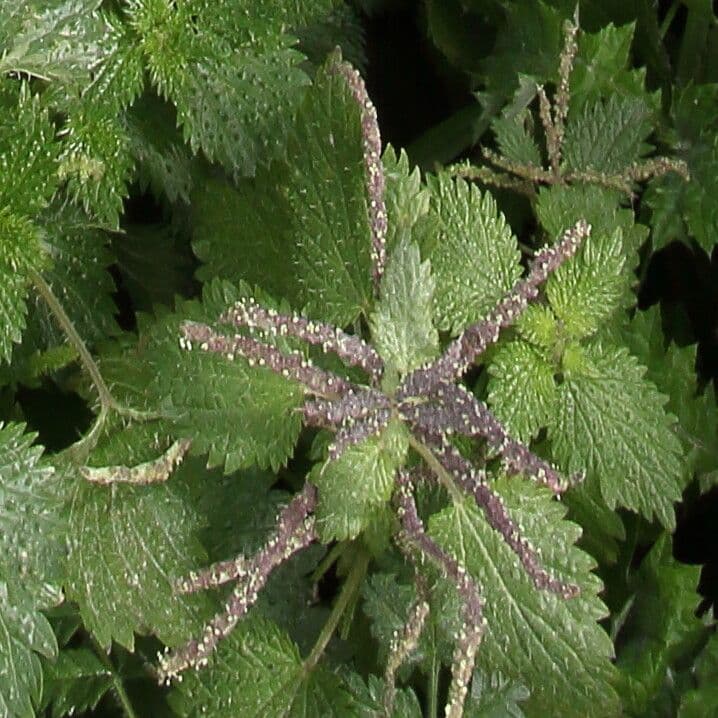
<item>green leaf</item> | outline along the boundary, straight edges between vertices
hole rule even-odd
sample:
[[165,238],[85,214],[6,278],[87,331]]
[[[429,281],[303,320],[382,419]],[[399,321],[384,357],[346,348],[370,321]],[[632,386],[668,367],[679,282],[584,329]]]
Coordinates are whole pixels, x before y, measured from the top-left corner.
[[350,718],[355,715],[353,698],[337,677],[325,669],[319,668],[307,674],[296,646],[275,624],[256,616],[251,616],[239,624],[228,638],[222,641],[207,667],[198,672],[188,672],[172,691],[169,700],[176,713],[184,718],[204,716],[208,718],[223,718],[229,714],[251,718],[280,718],[284,716],[295,718],[314,718],[321,715],[330,718]]
[[28,220],[11,212],[6,206],[0,209],[0,328],[0,360],[10,358],[13,343],[17,343],[21,340],[27,312],[26,297],[31,272],[41,270],[44,260],[38,229]]
[[525,714],[518,704],[526,701],[531,694],[525,686],[508,680],[499,671],[486,674],[475,672],[472,680],[471,691],[468,697],[465,712],[466,718],[524,718]]
[[390,258],[381,283],[380,299],[375,312],[370,319],[372,337],[375,347],[385,362],[403,375],[436,357],[438,350],[438,334],[432,323],[432,304],[435,286],[429,261],[421,263],[419,248],[413,243],[401,243],[396,248]]
[[714,470],[718,462],[718,414],[714,392],[709,389],[699,394],[696,372],[696,345],[680,347],[674,344],[667,345],[661,323],[660,310],[657,304],[646,311],[637,312],[632,319],[621,328],[620,338],[647,369],[646,377],[656,385],[660,392],[668,397],[667,410],[679,420],[678,436],[684,448],[684,468],[689,479],[693,472],[706,473]]
[[527,123],[531,123],[531,116],[527,109],[512,116],[502,116],[493,120],[491,126],[496,138],[501,154],[508,159],[520,164],[541,167],[543,163],[540,150],[533,137],[527,130]]
[[[69,507],[69,550],[67,570],[67,597],[77,602],[86,627],[104,649],[109,648],[113,640],[134,651],[134,633],[153,634],[169,646],[181,645],[200,630],[209,608],[204,597],[178,595],[174,589],[174,581],[207,562],[197,537],[198,517],[185,495],[168,483],[136,487],[118,484],[98,485],[79,477],[72,486]],[[112,461],[105,451],[103,463],[117,464],[123,457],[115,453]]]
[[111,689],[113,680],[111,671],[103,664],[94,652],[86,648],[61,650],[55,662],[44,662],[43,705],[46,709],[51,706],[49,714],[53,718],[60,718],[65,715],[71,715],[95,709],[102,697]]
[[36,652],[52,658],[57,652],[56,640],[49,622],[37,609],[35,597],[26,592],[15,578],[10,584],[0,579],[0,674],[3,678],[0,688],[0,709],[3,715],[12,718],[34,718],[35,714],[33,707],[38,705],[42,691],[42,668]]
[[622,629],[621,649],[616,663],[621,673],[619,691],[627,711],[633,715],[644,715],[664,682],[670,682],[673,664],[687,647],[696,644],[705,634],[705,627],[695,614],[700,598],[696,591],[700,571],[699,567],[681,564],[673,559],[671,542],[665,533],[656,543],[635,575],[636,591],[630,613]]
[[[106,234],[91,225],[90,221],[80,210],[65,204],[62,208],[54,208],[41,216],[39,222],[44,234],[43,238],[50,261],[49,266],[43,275],[85,342],[91,343],[117,332],[117,323],[115,319],[117,307],[111,295],[117,290],[108,269],[113,261]],[[44,336],[48,338],[48,344],[63,344],[66,340],[57,326],[57,320],[48,313],[44,306],[31,320],[41,322]]]
[[57,487],[57,478],[52,469],[40,462],[42,447],[32,445],[36,435],[24,433],[24,426],[17,424],[0,425],[0,677],[0,714],[11,717],[32,718],[35,714],[33,707],[38,705],[42,689],[42,669],[37,653],[53,658],[57,653],[57,644],[50,624],[39,610],[58,603],[62,600],[59,585],[64,529],[60,516],[62,496]]
[[106,27],[96,10],[99,4],[97,0],[50,0],[40,4],[26,0],[20,0],[16,3],[4,4],[0,9],[0,46],[3,51],[0,60],[0,72],[3,76],[15,72],[78,86],[85,84],[102,51]]
[[[383,715],[384,682],[375,675],[369,675],[366,684],[357,673],[349,673],[345,679],[353,695],[359,703],[356,715],[362,718],[374,718],[379,715]],[[398,688],[395,696],[394,709],[390,718],[422,718],[421,708],[415,693],[409,688],[404,689]]]
[[432,272],[436,282],[434,301],[435,322],[440,329],[458,333],[465,326],[481,319],[511,287],[521,274],[520,255],[515,239],[503,215],[498,212],[495,202],[489,193],[482,194],[477,187],[459,179],[453,180],[444,174],[427,181],[432,194],[429,214],[418,230],[423,255],[431,260]]
[[0,205],[22,215],[32,216],[47,206],[58,185],[56,165],[58,150],[54,138],[55,132],[46,109],[42,107],[39,97],[32,95],[28,85],[23,82],[18,97],[4,88],[0,93],[2,108],[0,124]]
[[536,437],[540,429],[547,425],[550,417],[554,414],[557,397],[557,388],[554,378],[555,369],[542,353],[530,345],[520,340],[506,344],[495,353],[489,366],[489,402],[495,415],[504,425],[512,436],[526,442]]
[[551,307],[569,335],[578,339],[592,334],[619,308],[629,289],[629,278],[624,271],[625,259],[621,230],[617,229],[610,235],[591,237],[579,250],[576,257],[565,263],[549,277],[546,290]]
[[389,500],[394,486],[394,474],[404,459],[408,446],[406,430],[400,421],[393,419],[381,433],[349,448],[336,460],[316,465],[308,477],[319,489],[318,503],[315,512],[317,519],[317,527],[323,542],[354,538],[367,526],[383,504]]
[[173,203],[179,200],[189,205],[193,181],[192,174],[193,159],[174,123],[174,111],[171,106],[150,93],[145,93],[132,107],[128,115],[128,132],[130,140],[129,150],[135,161],[137,178],[142,189],[150,189],[159,200],[165,198]]
[[607,173],[619,173],[648,152],[652,148],[644,142],[652,131],[654,108],[644,98],[611,96],[606,102],[598,101],[586,104],[580,115],[568,117],[563,148],[563,159],[566,169],[576,171],[590,170]]
[[581,594],[567,601],[552,593],[538,591],[508,546],[488,524],[472,499],[452,506],[430,519],[430,534],[447,550],[459,559],[474,577],[481,589],[487,626],[477,657],[477,670],[487,674],[499,671],[509,680],[527,687],[532,692],[525,709],[529,715],[604,716],[617,713],[617,698],[611,686],[614,672],[609,659],[612,653],[611,641],[596,622],[608,612],[596,595],[601,588],[600,581],[590,573],[592,559],[573,545],[580,534],[579,527],[564,520],[565,508],[551,500],[550,492],[516,477],[495,481],[492,486],[502,497],[512,518],[541,558],[542,563],[553,575],[580,585]]
[[66,128],[67,133],[58,171],[60,179],[66,182],[67,191],[72,199],[80,204],[89,215],[96,217],[98,222],[114,229],[119,228],[119,217],[123,208],[123,199],[127,194],[127,184],[132,174],[132,161],[129,151],[129,140],[126,130],[118,119],[103,108],[91,105],[81,106],[69,118]]
[[558,54],[562,45],[562,17],[559,11],[540,0],[521,0],[506,6],[505,21],[498,33],[495,48],[483,64],[483,68],[490,92],[497,94],[504,99],[510,97],[517,85],[519,73],[530,73],[539,83],[552,82],[557,79]]
[[578,111],[586,104],[611,96],[627,96],[639,98],[646,98],[646,92],[644,88],[646,72],[645,68],[630,69],[629,59],[636,26],[635,21],[618,27],[611,22],[595,33],[581,32],[578,37],[578,52],[570,78],[571,86],[571,111]]
[[138,2],[133,20],[140,34],[152,78],[163,96],[171,98],[177,109],[178,119],[185,137],[195,152],[201,148],[206,156],[222,164],[236,177],[254,174],[257,163],[277,156],[284,144],[288,124],[285,119],[295,111],[309,77],[298,67],[305,57],[293,48],[297,41],[285,33],[286,28],[300,26],[325,16],[334,3],[264,3],[260,9],[246,1],[242,2],[191,2],[175,8],[170,2]]
[[296,268],[301,289],[300,296],[309,313],[342,326],[354,320],[371,302],[370,236],[361,133],[361,109],[353,98],[344,79],[327,68],[319,72],[299,111],[296,125],[288,144],[288,171],[292,181],[287,188],[287,199],[292,212],[292,242],[297,245]]
[[386,242],[387,252],[391,253],[395,246],[411,234],[416,224],[430,210],[430,192],[421,181],[421,174],[418,167],[410,168],[408,156],[404,150],[400,150],[398,157],[395,150],[391,145],[387,145],[382,158],[385,175],[385,201],[387,213],[387,237]]
[[306,310],[309,314],[343,326],[351,322],[370,306],[372,297],[370,251],[371,246],[361,138],[360,109],[352,97],[344,79],[328,70],[321,70],[300,109],[288,143],[286,162],[275,162],[270,169],[259,171],[255,180],[245,180],[236,189],[213,179],[197,192],[197,223],[194,246],[197,254],[205,263],[199,273],[200,278],[221,277],[254,283]]
[[679,91],[674,91],[671,113],[675,127],[671,137],[673,144],[687,163],[691,179],[689,183],[674,173],[653,179],[646,193],[646,202],[652,208],[651,222],[653,229],[652,239],[654,248],[659,249],[675,239],[689,242],[689,232],[707,252],[711,252],[715,242],[715,228],[718,224],[715,208],[714,195],[715,171],[718,161],[718,85],[706,84],[686,87]]
[[682,696],[678,712],[678,718],[698,718],[718,711],[718,676],[715,669],[718,665],[718,634],[713,634],[697,660],[695,667],[695,674],[697,686]]
[[682,483],[681,446],[672,429],[674,419],[664,410],[665,398],[645,376],[645,369],[624,349],[595,343],[564,355],[564,381],[559,388],[558,411],[547,427],[553,455],[568,472],[587,470],[587,481],[599,481],[603,498],[610,508],[620,505],[640,513],[650,520],[654,515],[668,528],[674,527],[675,521],[672,504],[680,498]]

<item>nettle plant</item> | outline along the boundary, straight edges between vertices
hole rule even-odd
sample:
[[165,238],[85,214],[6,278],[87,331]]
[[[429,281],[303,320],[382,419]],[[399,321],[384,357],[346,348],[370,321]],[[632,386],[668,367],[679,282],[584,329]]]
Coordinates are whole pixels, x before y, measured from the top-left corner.
[[[233,716],[338,716],[641,715],[660,692],[675,656],[668,637],[646,632],[616,657],[615,640],[637,603],[682,616],[684,633],[705,640],[705,628],[692,612],[696,572],[676,565],[664,534],[641,566],[644,588],[609,610],[600,596],[605,568],[618,563],[628,515],[675,528],[673,506],[692,474],[706,465],[707,432],[715,432],[715,408],[706,397],[684,399],[696,389],[690,351],[666,350],[656,312],[632,315],[638,252],[648,233],[626,206],[645,182],[688,177],[685,166],[648,146],[658,106],[641,71],[626,69],[632,28],[608,27],[593,36],[566,22],[545,77],[521,77],[518,90],[491,124],[497,149],[482,148],[492,167],[463,164],[424,175],[390,146],[382,148],[376,114],[360,75],[333,46],[362,64],[357,14],[340,2],[70,2],[22,3],[4,16],[0,141],[0,339],[3,424],[0,444],[0,716],[63,715],[106,707],[112,694],[124,715]],[[93,407],[82,437],[43,452],[25,426],[18,388],[50,381]],[[170,219],[145,234],[121,213],[130,182],[155,195]],[[519,192],[537,222],[520,244],[492,196],[472,181]],[[138,312],[136,327],[122,332],[113,319],[111,264]],[[181,245],[191,243],[201,295],[185,285]],[[610,59],[623,65],[603,87],[601,46],[625,48]],[[538,2],[548,22],[559,16]]]

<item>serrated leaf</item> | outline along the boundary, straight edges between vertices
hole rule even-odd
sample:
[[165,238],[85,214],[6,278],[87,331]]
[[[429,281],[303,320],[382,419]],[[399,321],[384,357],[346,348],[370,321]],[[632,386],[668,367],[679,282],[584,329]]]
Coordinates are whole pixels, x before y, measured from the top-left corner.
[[285,34],[286,28],[305,24],[326,12],[331,3],[316,3],[312,9],[305,3],[282,4],[265,2],[261,8],[249,3],[188,3],[175,10],[168,2],[152,3],[138,3],[134,21],[140,33],[152,77],[163,96],[171,98],[176,107],[185,138],[196,152],[200,147],[209,159],[219,161],[236,177],[253,174],[257,163],[276,157],[283,146],[288,124],[285,117],[292,114],[301,98],[308,78],[298,66],[305,57],[293,48],[297,41]]
[[309,313],[343,326],[354,320],[371,302],[370,237],[361,136],[361,112],[344,79],[327,68],[318,73],[312,90],[305,99],[298,113],[296,125],[288,144],[288,165],[293,181],[287,188],[287,198],[293,214],[294,240],[297,244],[296,265],[302,300]]
[[549,277],[546,288],[547,297],[554,312],[572,338],[582,338],[593,333],[619,308],[629,289],[629,278],[624,271],[625,259],[621,230],[617,229],[613,233],[590,238],[579,250],[575,258],[564,264]]
[[199,630],[208,610],[204,597],[177,595],[173,582],[207,560],[197,538],[198,520],[193,508],[167,484],[136,487],[114,484],[108,486],[94,485],[79,478],[72,489],[69,511],[69,550],[67,572],[67,597],[78,602],[85,625],[102,647],[108,649],[113,640],[134,651],[134,633],[153,634],[169,646],[179,646]]
[[323,15],[307,26],[300,28],[295,28],[295,33],[300,42],[300,50],[314,65],[320,65],[335,48],[339,47],[344,58],[364,76],[367,64],[367,57],[365,45],[365,31],[361,16],[354,7],[340,4],[333,9],[328,14]]
[[387,213],[387,234],[386,245],[389,254],[396,245],[406,237],[410,236],[415,225],[429,211],[430,201],[430,191],[422,184],[420,171],[418,167],[411,169],[408,156],[403,148],[397,157],[396,150],[388,144],[382,157],[385,175],[385,201]]
[[559,339],[560,327],[555,316],[549,307],[539,304],[530,304],[527,308],[518,318],[515,325],[516,330],[521,338],[541,349],[546,350],[554,349]]
[[406,431],[402,423],[392,419],[381,433],[349,448],[336,460],[316,465],[308,478],[320,490],[316,509],[317,527],[323,542],[354,538],[366,527],[380,507],[389,500],[393,489],[395,472],[404,459],[408,446]]
[[718,677],[717,673],[718,661],[718,634],[712,634],[696,662],[695,669],[695,676],[698,685],[685,693],[682,697],[678,711],[678,718],[700,718],[718,711]]
[[132,106],[128,116],[128,131],[130,142],[129,149],[135,161],[137,178],[142,189],[149,188],[158,200],[167,199],[171,202],[181,201],[189,205],[193,181],[192,172],[193,162],[190,151],[183,142],[181,135],[175,127],[174,110],[168,103],[164,103],[156,96],[146,93]]
[[306,310],[309,314],[343,326],[351,322],[371,305],[370,239],[361,138],[360,109],[350,94],[344,78],[322,69],[300,109],[288,143],[286,162],[275,162],[270,169],[259,171],[255,179],[242,182],[236,190],[220,181],[211,181],[197,192],[198,220],[194,245],[197,254],[206,264],[199,271],[200,278],[221,277],[254,283]]
[[[357,673],[350,673],[344,677],[347,684],[358,703],[356,714],[357,718],[374,718],[379,715],[384,715],[384,682],[375,675],[369,675],[366,684]],[[403,689],[399,688],[396,693],[393,712],[389,718],[422,718],[421,708],[415,693],[409,688]]]
[[585,347],[574,356],[564,357],[564,381],[559,388],[558,410],[547,428],[553,455],[566,471],[587,471],[587,481],[599,481],[603,498],[610,508],[620,505],[640,513],[650,520],[654,515],[668,528],[674,527],[675,521],[672,504],[680,498],[682,483],[681,446],[672,429],[675,420],[664,410],[665,398],[645,376],[645,370],[625,349],[594,343]]
[[60,179],[66,182],[67,191],[72,198],[82,206],[89,215],[96,217],[98,222],[115,230],[119,226],[119,217],[123,208],[122,202],[127,193],[127,185],[132,172],[132,159],[129,152],[129,140],[126,130],[118,118],[108,113],[105,108],[80,105],[67,121],[66,136],[58,170]]
[[628,307],[636,301],[632,291],[638,259],[638,251],[647,234],[647,228],[634,222],[633,212],[619,208],[618,199],[615,193],[595,186],[578,185],[571,187],[541,188],[536,206],[537,216],[551,236],[557,237],[579,218],[586,219],[592,226],[591,236],[579,250],[575,258],[566,263],[550,277],[547,283],[547,291],[553,310],[572,336],[581,337],[593,333],[620,307]]
[[512,518],[540,556],[543,566],[554,575],[581,586],[580,596],[566,601],[553,593],[538,591],[502,538],[488,524],[472,499],[443,510],[430,520],[430,534],[463,563],[477,581],[485,601],[486,631],[477,655],[477,670],[487,673],[499,671],[508,679],[526,686],[532,692],[525,709],[529,715],[604,716],[617,713],[617,697],[611,686],[614,672],[609,659],[612,653],[611,641],[596,622],[608,612],[596,595],[601,587],[600,581],[590,573],[592,559],[573,545],[580,534],[580,528],[562,519],[566,509],[550,500],[550,493],[517,477],[495,481],[492,486],[502,497]]
[[526,110],[511,116],[502,116],[493,120],[491,126],[496,138],[501,154],[510,160],[517,163],[539,167],[543,164],[540,150],[534,139],[527,130],[526,122],[530,120],[530,113]]
[[24,433],[24,426],[17,424],[0,425],[0,678],[0,714],[14,718],[32,718],[35,714],[33,707],[38,705],[42,688],[42,669],[35,651],[52,658],[57,654],[57,644],[50,624],[38,610],[60,602],[59,581],[64,527],[60,517],[62,495],[57,486],[57,478],[50,467],[40,462],[42,447],[32,446],[35,435]]
[[674,344],[667,345],[662,328],[659,306],[655,306],[645,311],[637,312],[629,323],[622,327],[619,333],[622,340],[647,369],[646,377],[654,383],[660,391],[668,397],[667,410],[678,419],[680,427],[678,434],[685,451],[684,464],[688,478],[694,472],[702,473],[714,470],[718,461],[718,415],[714,393],[709,389],[699,394],[696,370],[696,345],[681,347]]
[[470,185],[461,179],[453,180],[444,174],[427,180],[431,195],[431,207],[426,219],[417,230],[423,256],[431,260],[432,272],[436,282],[434,301],[435,324],[441,329],[457,333],[465,326],[482,318],[517,280],[521,273],[520,254],[514,237],[503,215],[498,212],[495,202],[489,193],[481,193],[475,185]]
[[8,207],[18,214],[32,216],[44,208],[49,202],[57,186],[56,163],[58,152],[57,145],[54,141],[55,130],[48,117],[47,110],[42,107],[39,97],[32,95],[28,85],[23,82],[18,97],[4,88],[0,93],[4,105],[0,121],[0,206]]
[[33,652],[39,652],[51,658],[57,653],[57,644],[49,622],[37,609],[35,598],[22,589],[14,580],[11,584],[0,579],[0,677],[0,708],[2,715],[11,718],[35,718],[34,706],[38,705],[42,690],[42,671],[39,657]]
[[629,56],[636,26],[635,21],[618,27],[611,22],[595,33],[581,32],[578,37],[578,51],[570,79],[571,85],[571,111],[578,111],[587,103],[611,96],[647,97],[644,89],[646,69],[630,69]]
[[577,171],[590,170],[607,173],[619,173],[648,152],[651,148],[645,141],[653,129],[652,125],[654,109],[644,98],[611,96],[606,102],[598,101],[586,104],[580,114],[569,117],[566,129],[563,150],[563,161],[566,169]]
[[208,667],[199,672],[189,672],[173,690],[169,698],[172,708],[183,718],[205,716],[209,718],[223,718],[229,714],[251,718],[314,718],[321,715],[330,718],[350,718],[355,715],[352,696],[342,685],[339,679],[327,670],[320,667],[307,674],[296,646],[276,625],[262,618],[251,616],[242,622],[219,646]]
[[13,71],[40,78],[80,85],[86,82],[102,51],[102,41],[106,27],[96,11],[100,3],[96,0],[52,0],[45,2],[38,8],[37,3],[23,0],[2,6],[0,18],[0,45],[3,51],[0,61],[0,72],[4,76]]
[[465,714],[468,718],[525,718],[525,714],[519,705],[529,698],[530,693],[526,687],[518,683],[506,679],[501,673],[493,672],[489,675],[475,672],[472,680],[471,691],[467,699]]
[[432,323],[432,305],[435,286],[429,261],[421,263],[419,248],[413,243],[403,242],[397,246],[390,258],[381,282],[380,299],[375,312],[370,319],[371,332],[375,348],[386,363],[403,375],[434,358],[438,352],[438,334]]
[[619,691],[627,711],[633,715],[645,715],[651,702],[655,700],[662,683],[671,680],[670,674],[672,665],[687,645],[695,644],[705,633],[705,627],[695,614],[700,598],[696,590],[700,573],[699,567],[681,564],[673,559],[671,541],[663,534],[643,561],[635,577],[635,594],[631,611],[622,629],[621,649],[616,663],[621,673]]
[[557,387],[554,379],[555,369],[543,353],[523,341],[514,341],[503,346],[493,355],[489,369],[489,402],[495,415],[515,438],[528,442],[538,434],[539,430],[547,425],[549,419],[554,413],[557,396]]
[[112,688],[113,680],[111,671],[104,665],[93,651],[85,648],[61,650],[55,661],[44,663],[43,704],[53,718],[60,718],[65,715],[71,715],[94,709],[102,698]]
[[37,228],[26,218],[13,214],[7,207],[0,208],[0,328],[0,360],[10,359],[13,344],[21,341],[27,311],[26,298],[30,272],[41,270],[44,260]]
[[562,43],[562,16],[558,10],[540,0],[522,0],[507,6],[505,14],[505,21],[500,28],[494,49],[484,62],[482,68],[486,76],[490,92],[497,94],[504,98],[509,98],[518,83],[518,73],[529,73],[540,83],[556,81],[558,65],[557,59]]
[[654,179],[647,190],[645,200],[651,208],[652,239],[654,248],[659,249],[674,240],[688,241],[689,231],[709,254],[715,244],[715,228],[718,224],[718,219],[714,210],[714,193],[715,169],[718,164],[718,124],[716,120],[718,108],[718,85],[714,84],[688,86],[674,92],[671,113],[675,127],[673,143],[687,164],[691,179],[688,183],[674,172]]
[[[118,331],[115,316],[118,309],[111,295],[117,290],[108,269],[113,261],[106,235],[90,224],[90,220],[79,210],[66,204],[61,208],[53,208],[41,216],[38,223],[42,228],[50,263],[43,275],[85,342],[92,343]],[[63,343],[66,339],[57,326],[57,320],[43,308],[38,307],[30,321],[30,331],[36,321],[42,323],[42,332],[49,345]]]

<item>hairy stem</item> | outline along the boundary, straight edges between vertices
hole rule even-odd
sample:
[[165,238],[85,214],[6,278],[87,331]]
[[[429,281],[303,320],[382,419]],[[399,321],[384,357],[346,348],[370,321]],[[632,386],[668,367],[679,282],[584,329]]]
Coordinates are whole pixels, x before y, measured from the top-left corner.
[[303,670],[305,675],[311,672],[317,664],[339,624],[345,611],[354,598],[367,572],[370,556],[367,551],[362,550],[354,559],[350,572],[343,585],[339,596],[310,653],[303,663]]

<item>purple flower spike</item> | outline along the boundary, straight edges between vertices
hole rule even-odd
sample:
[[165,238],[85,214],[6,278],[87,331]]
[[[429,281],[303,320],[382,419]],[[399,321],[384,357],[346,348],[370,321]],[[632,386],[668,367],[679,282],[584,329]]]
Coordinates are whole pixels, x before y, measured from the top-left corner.
[[379,409],[371,415],[357,421],[349,421],[338,431],[333,442],[329,447],[328,454],[330,460],[336,460],[351,446],[358,444],[366,439],[379,433],[386,427],[391,417],[391,409]]
[[388,398],[382,393],[369,389],[362,389],[356,391],[349,389],[345,395],[336,400],[327,400],[319,399],[306,403],[303,408],[304,419],[308,425],[335,428],[340,427],[346,420],[357,420],[367,417],[370,413],[379,409],[387,409],[391,406]]
[[427,535],[417,509],[413,495],[411,478],[406,472],[400,471],[398,493],[397,491],[398,515],[402,524],[402,541],[415,548],[419,555],[432,561],[447,579],[453,583],[463,603],[464,622],[456,638],[456,645],[452,662],[452,675],[445,715],[452,718],[460,718],[473,671],[476,653],[484,631],[486,622],[483,613],[483,601],[476,583],[464,566],[452,556],[444,551],[436,542]]
[[298,338],[315,345],[321,345],[325,352],[330,351],[336,354],[349,365],[360,367],[369,374],[374,384],[380,379],[383,369],[383,363],[376,351],[359,337],[347,334],[341,330],[328,324],[307,319],[298,315],[282,315],[273,310],[262,307],[250,298],[236,303],[234,307],[221,316],[219,321],[227,321],[240,327],[257,328],[273,336],[290,336]]
[[[316,504],[316,489],[308,482],[305,487],[279,515],[276,533],[250,561],[234,560],[234,566],[239,569],[236,577],[239,581],[225,605],[224,611],[216,615],[206,627],[200,639],[191,641],[181,648],[160,657],[160,681],[166,682],[187,668],[205,666],[218,642],[227,635],[257,600],[258,593],[266,583],[272,571],[298,551],[316,540],[317,536],[314,526],[314,517],[310,515]],[[193,577],[179,585],[182,590],[195,590],[213,585],[214,574],[211,568],[195,576],[194,585],[190,585]]]

